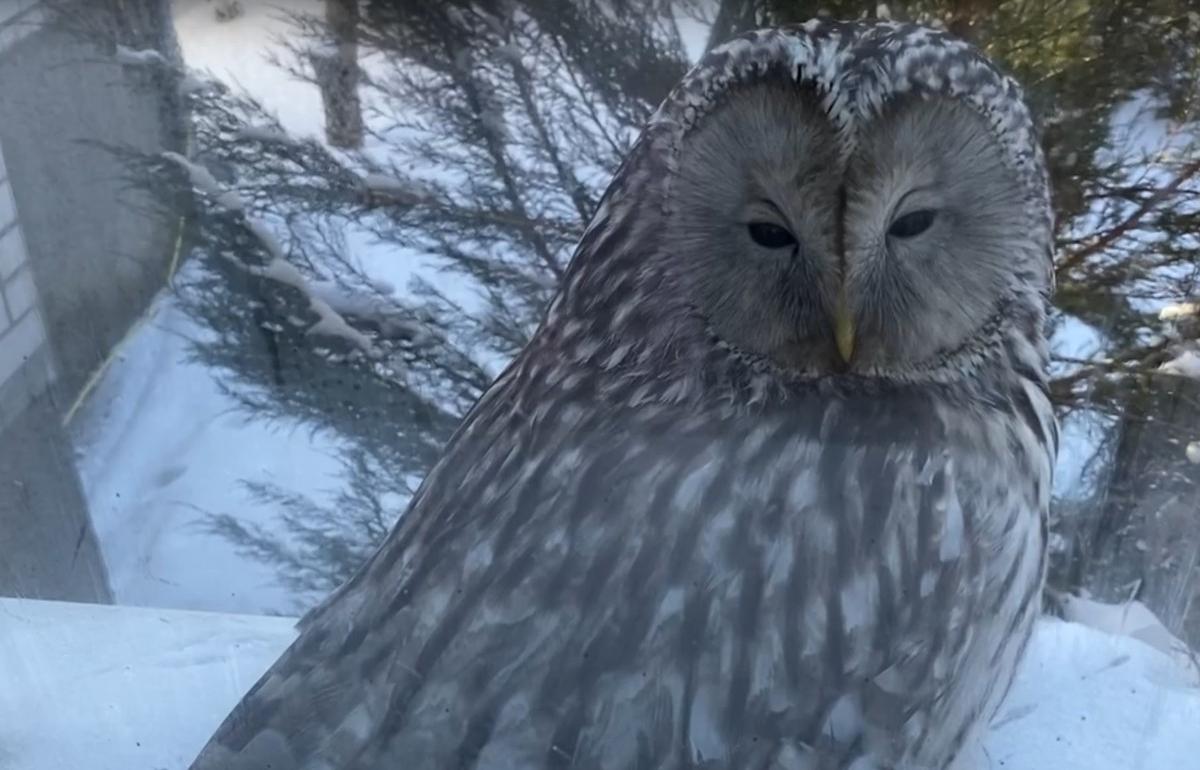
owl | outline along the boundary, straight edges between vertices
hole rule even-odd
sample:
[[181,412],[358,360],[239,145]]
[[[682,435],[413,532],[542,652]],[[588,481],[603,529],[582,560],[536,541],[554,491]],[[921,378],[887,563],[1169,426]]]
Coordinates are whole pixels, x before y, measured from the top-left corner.
[[389,537],[356,576],[303,619],[298,639],[237,705],[192,767],[196,770],[477,770],[725,768],[927,770],[972,767],[978,740],[1007,690],[1039,610],[1046,563],[1046,518],[1058,432],[1047,395],[1046,308],[1052,288],[1051,218],[1043,159],[1020,89],[977,51],[942,32],[908,24],[820,22],[752,32],[710,52],[674,89],[651,119],[605,193],[536,335],[468,414]]

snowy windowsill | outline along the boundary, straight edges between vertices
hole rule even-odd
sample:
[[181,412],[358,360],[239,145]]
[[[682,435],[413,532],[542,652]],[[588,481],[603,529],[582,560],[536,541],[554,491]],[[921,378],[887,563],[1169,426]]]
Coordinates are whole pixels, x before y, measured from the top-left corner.
[[[226,713],[294,638],[293,619],[0,598],[0,770],[184,770]],[[987,740],[985,767],[1012,770],[1176,770],[1200,766],[1200,694],[1178,662],[1138,639],[1113,635],[1078,624],[1046,619],[1039,625],[1018,679]]]

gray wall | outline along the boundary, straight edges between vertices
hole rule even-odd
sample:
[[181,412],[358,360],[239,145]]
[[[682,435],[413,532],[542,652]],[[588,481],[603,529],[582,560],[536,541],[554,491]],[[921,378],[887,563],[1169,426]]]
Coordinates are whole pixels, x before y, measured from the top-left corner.
[[53,27],[38,30],[0,53],[0,135],[34,273],[38,283],[47,330],[56,356],[62,391],[73,398],[164,284],[175,239],[178,214],[128,184],[125,164],[100,144],[151,152],[176,145],[175,128],[164,111],[163,84],[148,71],[116,65],[110,52],[87,44],[76,34]]
[[[0,594],[80,601],[112,601],[101,552],[93,530],[63,422],[73,402],[166,281],[180,214],[170,201],[159,201],[128,186],[126,165],[108,148],[123,147],[151,153],[180,147],[181,114],[169,79],[113,63],[113,43],[170,48],[171,33],[163,0],[80,0],[68,21],[106,21],[97,44],[88,43],[87,29],[41,24],[50,14],[37,0],[0,0],[0,271]],[[169,45],[162,46],[147,33],[147,21]],[[151,12],[126,16],[116,12],[117,6]],[[125,19],[138,21],[138,29],[122,29]]]
[[[60,424],[61,411],[50,390],[44,390],[27,403],[21,413],[0,427],[0,595],[88,602],[112,602],[112,596],[103,559],[87,511],[73,463],[71,446]],[[30,369],[45,367],[44,351],[30,360]],[[0,387],[0,402],[10,396]]]

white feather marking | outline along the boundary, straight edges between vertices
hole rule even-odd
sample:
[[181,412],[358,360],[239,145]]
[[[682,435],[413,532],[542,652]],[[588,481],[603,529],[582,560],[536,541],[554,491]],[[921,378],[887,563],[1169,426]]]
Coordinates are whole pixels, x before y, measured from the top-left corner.
[[963,512],[958,498],[952,461],[948,461],[946,472],[947,482],[945,496],[934,504],[943,518],[941,535],[939,541],[939,559],[944,562],[952,561],[961,557],[964,549],[964,523]]
[[827,620],[827,608],[824,602],[818,597],[814,597],[814,600],[807,603],[804,609],[802,619],[804,642],[802,652],[807,655],[818,655],[824,651]]
[[705,454],[700,462],[682,478],[677,486],[671,509],[687,511],[697,509],[708,490],[716,474],[716,460],[712,452]]
[[865,626],[874,620],[878,606],[878,581],[874,570],[857,573],[841,590],[841,599],[844,627],[848,631]]
[[769,770],[817,770],[817,759],[814,753],[806,746],[797,746],[791,743],[787,743],[778,752]]
[[829,514],[813,512],[803,524],[804,538],[809,547],[805,549],[810,557],[832,556],[836,554],[838,529],[837,523]]
[[937,573],[930,571],[926,571],[921,577],[919,589],[921,597],[925,598],[931,595],[936,587],[937,577]]
[[829,713],[822,728],[823,733],[837,743],[848,743],[854,741],[862,732],[864,726],[862,712],[856,695],[848,692],[837,699]]
[[727,748],[720,726],[718,699],[709,687],[701,686],[692,702],[689,717],[691,741],[691,750],[694,756],[715,757],[722,756]]
[[653,623],[655,627],[659,626],[669,619],[677,619],[681,617],[684,609],[684,602],[685,592],[683,588],[677,587],[672,587],[665,592],[660,602]]
[[622,364],[632,348],[632,343],[626,342],[616,347],[602,363],[602,367],[606,369],[610,369]]
[[374,720],[372,720],[367,707],[365,703],[360,703],[348,713],[337,728],[338,735],[360,740],[368,738],[374,725]]

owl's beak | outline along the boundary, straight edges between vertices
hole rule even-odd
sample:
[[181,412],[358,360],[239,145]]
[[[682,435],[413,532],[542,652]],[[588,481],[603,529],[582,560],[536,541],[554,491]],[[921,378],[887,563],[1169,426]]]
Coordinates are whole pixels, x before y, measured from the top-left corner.
[[837,350],[843,362],[848,364],[853,356],[855,345],[855,323],[844,295],[839,298],[834,314],[834,333]]

